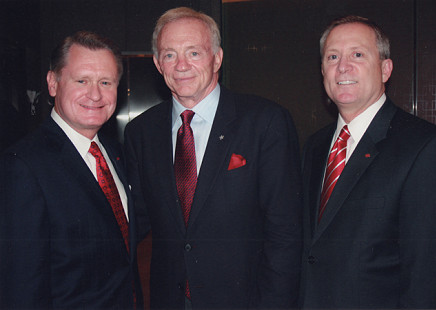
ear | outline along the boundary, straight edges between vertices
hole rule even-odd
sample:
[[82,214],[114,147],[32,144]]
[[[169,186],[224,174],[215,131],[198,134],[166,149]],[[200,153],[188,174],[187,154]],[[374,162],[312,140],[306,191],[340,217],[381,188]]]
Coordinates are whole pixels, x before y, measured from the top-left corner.
[[223,51],[221,47],[220,47],[218,51],[214,56],[214,73],[218,72],[221,66],[223,58]]
[[158,60],[155,56],[154,54],[153,56],[153,60],[155,65],[157,69],[160,73],[161,75],[162,73],[161,67]]
[[391,59],[386,59],[384,60],[383,60],[381,65],[382,73],[382,79],[383,83],[386,83],[390,77],[393,69],[393,63]]
[[324,77],[324,75],[323,64],[321,62],[321,72]]
[[49,71],[47,74],[47,81],[48,89],[50,96],[55,97],[57,92],[58,83],[56,75],[53,71]]

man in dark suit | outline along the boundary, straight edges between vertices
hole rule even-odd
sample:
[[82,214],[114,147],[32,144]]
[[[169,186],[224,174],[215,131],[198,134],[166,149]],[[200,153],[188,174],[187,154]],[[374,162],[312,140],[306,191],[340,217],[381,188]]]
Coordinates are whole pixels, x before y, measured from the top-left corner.
[[0,159],[0,216],[1,256],[0,279],[0,303],[2,309],[133,309],[135,302],[140,309],[142,300],[136,265],[136,247],[135,224],[129,191],[116,144],[98,134],[99,129],[112,115],[116,106],[117,88],[122,72],[122,62],[120,53],[110,41],[90,32],[80,32],[66,39],[53,51],[50,70],[47,75],[49,94],[55,97],[55,105],[50,117],[34,132],[6,151]]
[[335,21],[328,27],[321,39],[322,72],[326,91],[339,110],[338,121],[315,134],[308,140],[303,159],[304,227],[304,247],[302,281],[302,306],[306,308],[436,308],[436,169],[436,127],[397,108],[385,94],[385,84],[389,78],[393,67],[389,54],[389,41],[380,28],[365,18],[350,16]]
[[154,62],[172,92],[173,98],[150,109],[127,125],[125,136],[129,175],[138,214],[145,228],[150,223],[153,238],[150,287],[151,308],[181,309],[188,308],[246,309],[252,307],[281,309],[295,306],[297,299],[301,253],[301,224],[298,140],[289,112],[275,103],[253,96],[239,95],[219,86],[218,79],[223,55],[218,27],[211,17],[187,8],[177,8],[168,11],[158,20],[153,37]]

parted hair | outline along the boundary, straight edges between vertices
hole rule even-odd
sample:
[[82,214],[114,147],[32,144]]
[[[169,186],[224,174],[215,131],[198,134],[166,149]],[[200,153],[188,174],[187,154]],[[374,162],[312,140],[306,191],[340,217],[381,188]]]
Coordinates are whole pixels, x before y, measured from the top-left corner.
[[50,70],[54,72],[59,79],[62,70],[66,66],[71,46],[76,45],[74,44],[84,47],[93,51],[103,49],[110,51],[113,55],[117,64],[118,80],[121,78],[123,71],[123,66],[121,52],[114,42],[109,39],[92,32],[86,31],[79,31],[72,35],[65,38],[60,44],[56,46],[51,55],[50,62]]

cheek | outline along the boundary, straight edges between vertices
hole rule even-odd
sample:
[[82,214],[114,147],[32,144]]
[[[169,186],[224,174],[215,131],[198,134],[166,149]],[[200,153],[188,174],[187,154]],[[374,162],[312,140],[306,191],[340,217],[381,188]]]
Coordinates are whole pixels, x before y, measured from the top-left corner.
[[173,65],[169,63],[165,63],[161,65],[160,70],[161,68],[161,73],[164,77],[168,77],[171,76],[174,70],[174,65]]
[[117,101],[117,90],[109,92],[105,95],[105,99],[109,106],[113,109],[115,109]]
[[326,89],[330,89],[334,87],[335,85],[335,81],[334,77],[331,77],[328,73],[328,72],[324,75],[323,82],[324,86]]

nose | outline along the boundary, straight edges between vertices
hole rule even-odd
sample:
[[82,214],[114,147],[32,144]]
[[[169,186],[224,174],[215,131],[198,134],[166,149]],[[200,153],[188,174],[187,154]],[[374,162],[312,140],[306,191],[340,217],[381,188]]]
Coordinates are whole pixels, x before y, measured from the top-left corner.
[[340,73],[344,73],[350,70],[351,68],[351,66],[349,60],[345,57],[341,57],[338,63],[338,70]]
[[190,66],[187,58],[183,55],[179,57],[178,57],[176,65],[176,70],[179,71],[186,71],[188,70]]
[[88,97],[93,101],[98,101],[100,100],[102,96],[101,95],[101,91],[99,87],[98,83],[91,83],[88,90]]

